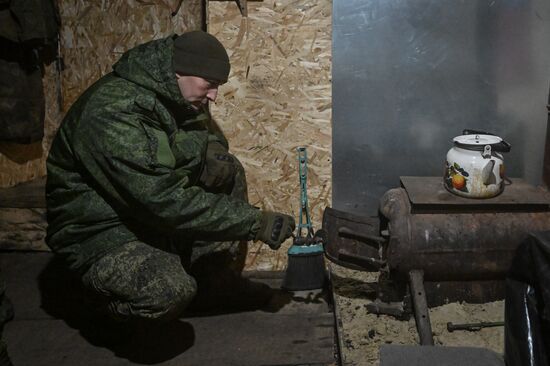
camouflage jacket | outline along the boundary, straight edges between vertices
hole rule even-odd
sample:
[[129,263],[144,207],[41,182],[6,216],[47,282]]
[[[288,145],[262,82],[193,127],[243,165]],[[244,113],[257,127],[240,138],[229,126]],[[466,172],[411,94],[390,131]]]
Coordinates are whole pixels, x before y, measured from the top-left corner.
[[208,140],[222,138],[208,131],[207,123],[209,116],[206,111],[197,112],[181,96],[172,67],[173,36],[138,46],[126,52],[113,67],[113,71],[96,82],[76,101],[67,114],[53,142],[47,161],[47,203],[48,231],[46,241],[53,250],[65,256],[71,268],[81,271],[111,248],[137,239],[152,243],[174,234],[190,240],[210,240],[223,241],[252,239],[259,226],[260,212],[249,204],[226,195],[207,192],[197,184],[204,162]]

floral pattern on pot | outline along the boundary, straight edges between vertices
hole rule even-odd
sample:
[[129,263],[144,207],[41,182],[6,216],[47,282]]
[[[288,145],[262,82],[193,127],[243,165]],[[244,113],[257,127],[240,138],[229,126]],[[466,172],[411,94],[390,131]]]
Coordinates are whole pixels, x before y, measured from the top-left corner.
[[448,189],[455,189],[464,192],[468,192],[467,185],[469,174],[455,162],[451,165],[447,160],[446,163],[445,177],[444,181]]

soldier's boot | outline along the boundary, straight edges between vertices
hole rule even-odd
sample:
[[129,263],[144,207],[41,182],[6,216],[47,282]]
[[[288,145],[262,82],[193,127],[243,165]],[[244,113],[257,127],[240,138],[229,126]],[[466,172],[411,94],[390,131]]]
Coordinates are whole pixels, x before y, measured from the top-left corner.
[[255,310],[260,309],[268,304],[274,293],[274,292],[268,285],[240,277],[219,281],[215,280],[199,281],[199,285],[197,295],[190,305],[188,310],[192,312],[240,311]]
[[103,347],[112,348],[127,343],[128,339],[132,339],[133,327],[127,322],[116,321],[106,314],[95,309],[91,303],[86,302],[85,308],[87,311],[80,321],[79,329],[83,337],[84,337],[92,344]]
[[191,273],[197,281],[198,287],[197,293],[188,310],[196,312],[223,311],[252,310],[261,308],[268,303],[276,291],[270,288],[267,284],[256,282],[242,276],[239,269],[240,265],[235,268],[234,257],[223,252],[203,256],[192,265]]

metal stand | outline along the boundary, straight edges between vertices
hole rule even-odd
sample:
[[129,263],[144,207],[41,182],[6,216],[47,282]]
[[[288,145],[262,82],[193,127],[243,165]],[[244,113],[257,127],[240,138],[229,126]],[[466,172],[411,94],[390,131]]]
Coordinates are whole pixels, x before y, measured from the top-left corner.
[[409,281],[410,289],[417,329],[419,334],[421,345],[434,345],[432,331],[429,314],[424,286],[424,275],[422,270],[411,270],[409,273]]

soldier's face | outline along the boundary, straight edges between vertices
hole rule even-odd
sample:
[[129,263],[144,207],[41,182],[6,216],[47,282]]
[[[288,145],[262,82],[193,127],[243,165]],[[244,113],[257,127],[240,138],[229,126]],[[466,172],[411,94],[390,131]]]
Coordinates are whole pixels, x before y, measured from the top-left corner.
[[216,100],[218,91],[219,84],[215,82],[207,80],[203,78],[195,76],[183,75],[176,74],[178,85],[183,98],[189,102],[195,109],[199,109],[203,105],[210,101],[214,102]]

